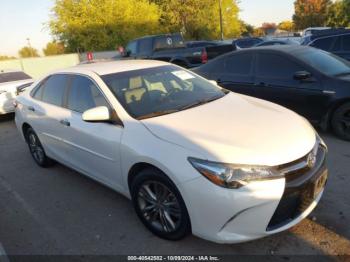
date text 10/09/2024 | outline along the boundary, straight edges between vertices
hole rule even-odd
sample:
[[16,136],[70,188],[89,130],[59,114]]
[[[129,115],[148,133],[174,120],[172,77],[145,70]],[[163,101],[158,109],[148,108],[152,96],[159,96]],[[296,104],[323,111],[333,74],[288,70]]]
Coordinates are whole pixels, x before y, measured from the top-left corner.
[[127,259],[129,261],[220,261],[219,257],[215,256],[208,256],[203,255],[199,256],[128,256]]

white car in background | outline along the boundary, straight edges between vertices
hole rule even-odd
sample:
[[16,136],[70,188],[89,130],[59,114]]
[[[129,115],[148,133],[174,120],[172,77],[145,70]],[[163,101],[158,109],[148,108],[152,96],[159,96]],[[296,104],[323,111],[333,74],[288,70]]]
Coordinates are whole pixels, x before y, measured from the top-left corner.
[[146,227],[156,235],[166,239],[175,240],[182,238],[190,232],[205,239],[221,243],[236,243],[264,237],[287,229],[297,224],[313,210],[321,198],[327,178],[326,146],[308,122],[297,114],[273,103],[229,92],[195,74],[177,66],[158,61],[131,60],[88,64],[62,70],[44,77],[17,98],[15,119],[18,129],[27,143],[34,159],[39,166],[46,167],[53,163],[53,159],[78,171],[102,183],[132,199],[137,214]]
[[14,107],[13,103],[15,98],[20,90],[18,88],[22,89],[28,86],[33,83],[33,79],[28,75],[21,71],[9,70],[0,70],[0,115],[14,112]]

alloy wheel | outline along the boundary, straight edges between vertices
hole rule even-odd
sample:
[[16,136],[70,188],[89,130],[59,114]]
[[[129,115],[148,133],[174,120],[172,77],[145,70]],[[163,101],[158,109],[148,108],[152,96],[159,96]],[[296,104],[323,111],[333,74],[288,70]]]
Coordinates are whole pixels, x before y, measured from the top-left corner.
[[162,183],[154,181],[148,181],[141,186],[138,193],[137,201],[142,215],[149,224],[156,229],[162,232],[169,233],[176,231],[179,228],[181,220],[181,209],[178,201],[175,195],[167,186]]
[[342,123],[343,131],[346,133],[350,134],[350,111],[348,111],[343,114],[343,115],[340,119],[341,125]]
[[43,149],[39,141],[34,133],[30,133],[28,137],[28,142],[31,154],[32,154],[35,160],[39,163],[43,163],[45,159],[45,154]]

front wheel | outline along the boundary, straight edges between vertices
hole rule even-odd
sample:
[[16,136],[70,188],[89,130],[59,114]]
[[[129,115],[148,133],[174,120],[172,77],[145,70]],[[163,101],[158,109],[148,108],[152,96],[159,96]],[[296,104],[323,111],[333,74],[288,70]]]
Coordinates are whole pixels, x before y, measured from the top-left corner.
[[184,202],[179,192],[174,184],[161,172],[155,169],[150,168],[142,171],[139,173],[132,183],[131,190],[133,204],[137,214],[143,223],[151,232],[160,237],[169,240],[178,240],[183,238],[190,233],[190,219]]
[[38,165],[42,167],[47,167],[51,166],[54,162],[49,158],[47,157],[43,147],[38,137],[35,132],[32,128],[28,128],[27,132],[26,133],[26,138],[30,152],[33,158]]
[[350,103],[346,103],[338,108],[334,113],[331,121],[333,130],[338,137],[345,140],[350,141]]

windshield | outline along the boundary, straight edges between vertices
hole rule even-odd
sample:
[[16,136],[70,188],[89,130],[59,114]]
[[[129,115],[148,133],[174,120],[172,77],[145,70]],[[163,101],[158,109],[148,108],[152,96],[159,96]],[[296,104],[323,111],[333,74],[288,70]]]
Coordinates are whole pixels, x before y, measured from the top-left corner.
[[126,110],[131,116],[137,119],[142,119],[154,117],[179,111],[204,104],[222,97],[228,92],[188,71],[175,66],[163,66],[153,68],[124,72],[100,76]]
[[350,74],[350,62],[347,61],[337,56],[327,52],[321,50],[315,49],[308,49],[296,54],[297,57],[317,70],[329,76],[339,76],[345,74]]

